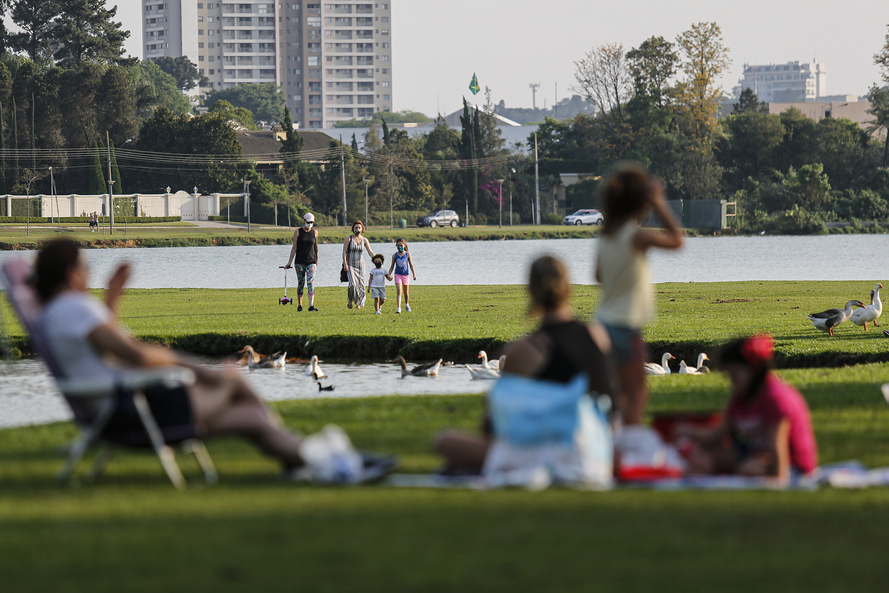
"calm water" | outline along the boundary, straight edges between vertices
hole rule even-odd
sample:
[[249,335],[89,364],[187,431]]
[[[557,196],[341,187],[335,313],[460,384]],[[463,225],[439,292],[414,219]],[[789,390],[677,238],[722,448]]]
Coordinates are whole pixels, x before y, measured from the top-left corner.
[[[813,237],[763,237],[691,238],[680,252],[653,252],[651,257],[654,282],[728,282],[754,280],[889,280],[885,254],[889,252],[889,235],[832,235]],[[290,246],[84,250],[93,272],[93,286],[103,287],[111,273],[123,261],[133,264],[132,288],[266,288],[283,286],[283,271],[277,267],[287,262]],[[524,284],[528,265],[537,256],[546,252],[560,257],[568,263],[573,282],[592,285],[597,239],[561,239],[525,241],[418,243],[410,245],[420,285],[483,284]],[[486,382],[471,381],[465,367],[444,367],[438,379],[401,378],[394,365],[354,365],[328,364],[323,366],[337,390],[321,393],[326,397],[353,397],[390,394],[418,395],[444,393],[480,392],[488,387]],[[70,417],[39,361],[27,360],[0,364],[0,427],[49,422]],[[317,385],[302,375],[303,365],[291,365],[283,371],[243,371],[262,396],[272,400],[319,397]],[[317,286],[338,286],[342,245],[321,245],[316,280]],[[33,253],[0,251],[0,261],[23,256],[33,257]],[[373,245],[373,249],[389,256],[395,250],[392,244]],[[295,282],[294,272],[289,271],[289,285]]]
[[[654,282],[729,282],[751,280],[877,280],[889,277],[884,253],[889,252],[889,235],[830,235],[811,237],[725,237],[688,239],[685,248],[677,252],[652,251],[651,258]],[[121,262],[129,261],[133,266],[132,288],[269,288],[283,286],[284,272],[279,267],[287,262],[290,246],[251,246],[246,247],[214,247],[84,250],[91,267],[93,287],[103,287],[111,273]],[[579,284],[592,284],[597,239],[556,239],[552,240],[417,243],[410,245],[419,283],[429,285],[524,284],[530,261],[544,253],[556,255],[568,263],[572,281]],[[320,245],[316,286],[339,286],[342,245]],[[394,251],[393,244],[375,244],[371,247],[389,257]],[[30,254],[26,252],[1,251],[0,260]],[[296,281],[292,269],[287,280],[291,286]]]
[[[325,386],[334,385],[334,391],[319,391],[314,379],[304,376],[305,364],[291,364],[282,369],[242,370],[244,376],[263,398],[269,401],[293,399],[332,398],[346,398],[389,395],[415,395],[476,393],[488,390],[493,382],[473,380],[464,365],[441,367],[438,378],[408,377],[402,379],[399,367],[394,364],[333,364],[322,361],[321,366],[328,377],[320,382]],[[0,428],[45,423],[69,419],[71,415],[41,363],[35,359],[0,363]]]

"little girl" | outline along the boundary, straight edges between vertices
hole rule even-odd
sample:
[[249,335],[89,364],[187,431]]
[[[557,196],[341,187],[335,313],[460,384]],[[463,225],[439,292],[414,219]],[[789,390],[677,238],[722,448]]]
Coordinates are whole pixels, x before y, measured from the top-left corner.
[[386,300],[385,283],[386,279],[391,280],[391,276],[385,272],[382,268],[385,259],[382,254],[375,254],[372,258],[375,268],[370,271],[369,284],[371,291],[371,295],[374,301],[375,309],[375,314],[381,314],[381,308]]
[[402,288],[404,295],[404,304],[406,313],[411,311],[409,303],[409,292],[410,274],[415,282],[417,280],[411,256],[408,249],[406,241],[402,236],[396,240],[396,247],[397,251],[393,256],[389,271],[391,277],[394,268],[394,278],[397,294],[396,309],[396,313],[401,313]]
[[817,448],[807,403],[800,393],[772,373],[773,340],[769,335],[758,335],[733,342],[724,347],[719,358],[719,365],[728,375],[731,385],[731,397],[724,413],[722,425],[711,429],[677,428],[677,433],[697,441],[698,445],[691,458],[690,472],[700,474],[726,473],[753,476],[771,476],[785,482],[791,475],[791,471],[807,474],[816,468],[818,461]]

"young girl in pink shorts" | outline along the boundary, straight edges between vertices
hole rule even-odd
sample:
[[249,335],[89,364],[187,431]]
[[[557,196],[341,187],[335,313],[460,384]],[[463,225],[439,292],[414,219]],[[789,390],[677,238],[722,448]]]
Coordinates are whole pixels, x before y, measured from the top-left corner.
[[401,313],[402,290],[404,295],[404,304],[406,313],[411,311],[409,303],[409,291],[410,277],[412,274],[414,282],[417,279],[412,260],[406,241],[402,236],[396,240],[397,251],[393,256],[389,272],[390,277],[394,271],[394,281],[396,286],[397,296],[396,304],[397,306],[395,313]]

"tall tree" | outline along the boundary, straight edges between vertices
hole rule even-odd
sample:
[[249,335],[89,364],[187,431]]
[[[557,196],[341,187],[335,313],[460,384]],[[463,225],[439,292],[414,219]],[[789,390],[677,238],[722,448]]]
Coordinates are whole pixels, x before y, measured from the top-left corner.
[[135,89],[137,105],[137,117],[143,120],[149,118],[157,107],[164,106],[174,113],[185,113],[190,111],[192,106],[188,98],[177,89],[175,78],[163,71],[153,60],[143,60],[129,70],[131,80]]
[[123,68],[114,66],[109,68],[102,76],[101,81],[97,89],[96,99],[100,106],[99,113],[99,130],[108,130],[112,140],[120,144],[135,136],[138,131],[138,125],[136,119],[137,99],[135,90],[129,80],[127,71]]
[[62,9],[62,3],[57,0],[17,0],[13,6],[11,13],[12,20],[21,31],[9,36],[9,46],[15,51],[24,52],[33,60],[45,59],[51,57],[52,53],[53,31]]
[[56,26],[52,30],[52,41],[56,50],[53,57],[62,65],[77,67],[86,62],[100,62],[132,65],[136,60],[125,60],[123,45],[131,33],[122,29],[122,24],[113,20],[117,12],[117,6],[107,9],[105,0],[66,0]]
[[684,56],[682,67],[686,77],[678,88],[678,100],[683,109],[686,132],[699,150],[708,151],[713,132],[718,124],[717,116],[722,96],[722,90],[718,81],[720,75],[727,69],[731,62],[728,56],[728,50],[723,43],[720,27],[714,23],[695,23],[691,29],[680,34],[676,40]]
[[8,48],[8,32],[6,28],[6,23],[5,23],[7,11],[12,3],[12,0],[0,0],[0,54],[5,53]]
[[676,73],[679,57],[675,50],[675,45],[662,37],[656,36],[645,40],[640,46],[629,51],[626,56],[629,72],[632,78],[635,95],[661,108],[665,107],[669,85]]
[[211,89],[206,101],[206,105],[211,106],[217,101],[223,100],[227,101],[237,108],[244,108],[250,111],[257,121],[275,122],[279,121],[286,99],[285,95],[281,92],[279,87],[273,83],[261,83],[259,84],[248,84],[227,89]]
[[294,128],[291,113],[288,107],[285,105],[280,125],[284,134],[284,138],[280,140],[281,144],[279,152],[287,154],[282,169],[283,180],[286,188],[290,194],[296,194],[299,188],[299,178],[298,173],[300,158],[300,154],[304,144],[304,140],[300,137],[298,133]]
[[181,90],[190,90],[199,85],[205,86],[208,81],[206,77],[201,75],[196,65],[185,56],[175,57],[164,56],[153,61],[164,71],[172,76],[176,81],[177,88]]
[[871,105],[868,111],[875,118],[869,123],[868,131],[874,134],[881,131],[885,137],[883,141],[883,151],[881,159],[881,167],[885,168],[889,166],[889,88],[880,88],[874,84],[867,94],[867,99]]
[[614,43],[600,46],[591,50],[580,60],[575,62],[575,79],[577,84],[570,87],[596,105],[601,113],[613,114],[619,119],[623,118],[621,106],[631,95],[633,82],[628,69],[626,56],[622,44]]
[[[874,62],[880,68],[882,80],[889,86],[889,33],[887,33],[884,44],[878,53],[874,55]],[[887,25],[887,29],[889,29],[889,25]]]
[[103,153],[104,155],[103,145],[97,140],[93,145],[93,156],[89,174],[88,191],[89,195],[100,195],[108,193],[103,164]]
[[759,100],[755,92],[751,88],[747,87],[740,94],[738,102],[734,104],[732,114],[738,114],[748,112],[768,113],[768,104]]

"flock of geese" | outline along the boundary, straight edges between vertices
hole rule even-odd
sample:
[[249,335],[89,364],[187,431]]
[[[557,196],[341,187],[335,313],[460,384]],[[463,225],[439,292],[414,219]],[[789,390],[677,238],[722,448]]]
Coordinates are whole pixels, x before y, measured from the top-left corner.
[[[644,363],[646,375],[661,376],[673,374],[667,361],[676,358],[669,353],[665,353],[662,357],[661,364],[653,363]],[[684,360],[681,359],[678,374],[685,375],[700,375],[710,373],[710,369],[703,365],[704,361],[709,359],[706,353],[700,353],[697,360],[697,365],[694,367],[688,366]]]
[[[806,315],[813,327],[827,333],[832,337],[834,328],[848,321],[862,327],[868,332],[868,323],[872,322],[874,326],[878,327],[877,321],[882,313],[882,304],[879,294],[882,285],[881,283],[871,290],[870,305],[865,305],[861,300],[850,300],[846,302],[844,309],[833,308],[817,313]],[[889,337],[889,331],[883,330],[884,336]],[[858,309],[852,310],[855,305]]]
[[[319,391],[334,391],[334,386],[322,386],[319,380],[327,378],[319,363],[319,358],[316,354],[308,361],[295,358],[287,358],[287,352],[277,352],[271,355],[265,355],[257,353],[252,346],[248,345],[239,351],[240,356],[235,363],[247,367],[251,370],[260,369],[283,369],[287,363],[308,363],[304,373],[307,377],[311,377],[318,383]],[[500,370],[505,360],[506,356],[501,356],[499,360],[489,361],[486,353],[483,349],[478,355],[482,362],[477,366],[465,365],[473,380],[492,380],[500,377]],[[441,366],[453,366],[454,362],[444,362],[441,358],[431,363],[409,367],[403,357],[399,355],[391,361],[400,365],[402,378],[411,376],[418,377],[436,377]]]

